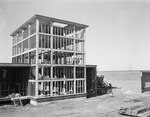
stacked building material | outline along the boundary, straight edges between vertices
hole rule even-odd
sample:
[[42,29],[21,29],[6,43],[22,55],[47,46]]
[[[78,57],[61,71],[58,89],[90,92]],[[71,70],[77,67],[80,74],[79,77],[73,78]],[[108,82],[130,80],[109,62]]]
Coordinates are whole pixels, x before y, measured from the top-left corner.
[[129,107],[122,108],[124,107],[119,108],[119,111],[118,109],[119,114],[124,115],[130,116],[143,117],[143,116],[146,117],[150,117],[150,105],[146,105],[142,104],[143,105],[137,105]]

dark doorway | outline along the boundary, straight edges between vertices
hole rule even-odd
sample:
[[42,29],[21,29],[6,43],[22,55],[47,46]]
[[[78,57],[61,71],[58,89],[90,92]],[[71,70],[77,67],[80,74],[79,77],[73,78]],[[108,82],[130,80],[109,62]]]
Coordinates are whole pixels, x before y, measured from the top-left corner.
[[97,90],[96,75],[96,65],[87,65],[86,68],[86,83],[87,87],[86,85],[87,91],[87,96],[86,97],[88,98],[97,96]]
[[142,72],[141,82],[142,88],[141,86],[142,90],[142,94],[144,92],[150,92],[150,72]]

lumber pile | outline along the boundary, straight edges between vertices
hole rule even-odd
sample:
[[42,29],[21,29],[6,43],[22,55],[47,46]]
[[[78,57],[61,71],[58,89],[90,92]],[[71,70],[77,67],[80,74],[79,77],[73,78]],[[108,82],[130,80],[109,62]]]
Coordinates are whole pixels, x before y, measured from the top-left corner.
[[135,105],[137,106],[126,107],[122,108],[124,107],[119,108],[118,111],[119,114],[124,115],[135,117],[150,117],[150,105]]

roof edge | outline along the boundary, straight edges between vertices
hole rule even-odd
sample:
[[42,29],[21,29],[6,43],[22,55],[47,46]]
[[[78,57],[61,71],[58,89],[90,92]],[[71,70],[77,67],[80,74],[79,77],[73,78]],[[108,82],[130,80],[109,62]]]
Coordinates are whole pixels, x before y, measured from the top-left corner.
[[36,15],[33,16],[20,26],[14,31],[9,35],[12,36],[13,36],[14,32],[15,33],[24,26],[24,25],[29,23],[29,21],[30,21],[36,17]]
[[23,64],[11,63],[0,63],[0,67],[31,67],[31,65],[29,64]]
[[67,23],[70,24],[81,25],[85,28],[90,27],[88,25],[77,23],[65,20],[54,18],[50,17],[37,14],[36,14],[33,16],[20,26],[14,31],[10,34],[10,36],[14,36],[14,34],[18,32],[18,30],[22,29],[24,25],[28,24],[29,22],[35,18],[42,17],[49,19],[53,20],[51,21],[65,22],[67,25]]

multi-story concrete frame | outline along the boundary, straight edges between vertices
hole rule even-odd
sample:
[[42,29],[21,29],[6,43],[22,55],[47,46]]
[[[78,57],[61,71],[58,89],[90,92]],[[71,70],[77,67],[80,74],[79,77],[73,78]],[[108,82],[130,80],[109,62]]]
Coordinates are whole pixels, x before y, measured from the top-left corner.
[[59,19],[39,15],[35,15],[13,32],[11,35],[13,37],[12,54],[12,63],[23,63],[21,64],[27,63],[31,64],[31,74],[29,79],[28,88],[28,95],[32,96],[36,98],[43,97],[52,97],[65,95],[69,96],[70,95],[82,95],[86,93],[86,77],[85,54],[85,29],[89,26],[82,24],[76,23]]

